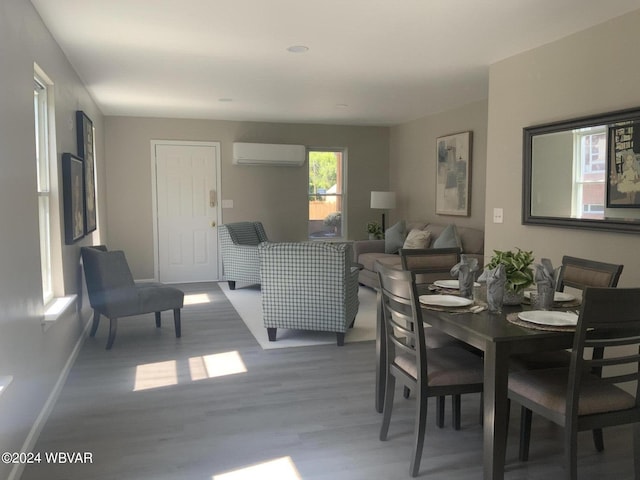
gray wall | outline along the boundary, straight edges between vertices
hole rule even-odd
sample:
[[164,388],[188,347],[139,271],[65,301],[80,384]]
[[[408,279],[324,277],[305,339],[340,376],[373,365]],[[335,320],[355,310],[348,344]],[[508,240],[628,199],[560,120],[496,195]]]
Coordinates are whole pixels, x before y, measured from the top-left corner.
[[[619,286],[640,286],[640,257],[636,253],[638,246],[638,234],[610,233],[521,225],[522,127],[640,106],[640,65],[634,60],[640,40],[640,10],[492,65],[490,70],[486,197],[486,249],[508,249],[516,246],[533,250],[537,258],[548,257],[557,265],[565,253],[625,265]],[[502,207],[504,211],[504,224],[493,224],[491,216],[494,207]]]
[[[485,179],[486,175],[487,101],[483,100],[449,111],[427,117],[391,128],[390,153],[391,164],[390,175],[391,188],[398,192],[398,208],[391,213],[392,220],[404,219],[411,220],[424,220],[435,223],[450,223],[484,229],[485,213]],[[471,176],[471,212],[469,217],[439,215],[435,214],[437,157],[436,152],[436,138],[464,131],[472,131]]]
[[[97,149],[99,184],[102,180],[102,117],[84,87],[28,0],[2,0],[0,8],[0,134],[0,217],[3,225],[0,231],[0,376],[13,375],[13,382],[0,396],[0,451],[19,451],[53,389],[81,334],[88,316],[86,309],[81,317],[73,311],[45,329],[42,324],[43,314],[36,187],[35,144],[33,105],[34,61],[43,69],[55,84],[57,143],[57,165],[59,171],[62,152],[76,152],[75,110],[85,110],[99,131]],[[97,233],[72,246],[64,246],[56,261],[65,272],[59,276],[58,295],[76,293],[80,283],[78,273],[79,246],[98,239]],[[58,193],[61,183],[53,186],[53,199],[62,209],[62,197]],[[8,478],[11,466],[0,464],[0,478]],[[60,232],[53,240],[59,244],[64,242]]]
[[110,247],[125,250],[135,278],[152,278],[154,274],[152,214],[150,140],[216,141],[221,143],[221,194],[223,199],[233,200],[234,208],[222,210],[222,222],[249,220],[261,220],[270,238],[275,241],[298,241],[307,239],[308,212],[307,165],[300,167],[257,167],[232,165],[232,145],[233,141],[269,143],[300,144],[312,147],[345,147],[348,153],[347,192],[348,239],[366,238],[366,223],[373,218],[369,203],[371,190],[386,190],[388,185],[389,155],[389,129],[384,127],[362,127],[196,120],[109,117],[105,119],[108,243]]

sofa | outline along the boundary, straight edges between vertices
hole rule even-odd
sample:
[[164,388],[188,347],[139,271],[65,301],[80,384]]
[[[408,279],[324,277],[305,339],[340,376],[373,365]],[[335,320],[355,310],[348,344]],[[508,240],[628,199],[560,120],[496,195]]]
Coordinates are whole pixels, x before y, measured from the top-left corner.
[[276,341],[276,333],[278,328],[332,332],[336,334],[338,347],[343,345],[345,332],[353,325],[359,307],[358,292],[358,267],[353,264],[352,244],[348,243],[310,242],[286,243],[266,243],[258,245],[260,263],[262,303],[264,324],[270,341]]
[[[456,238],[457,244],[461,249],[461,253],[478,259],[479,265],[484,265],[484,231],[476,228],[459,226],[452,224],[443,224],[414,221],[405,222],[400,221],[386,231],[386,239],[380,240],[363,240],[355,241],[353,246],[354,252],[354,261],[362,266],[358,280],[360,284],[375,289],[379,288],[378,275],[376,269],[377,262],[393,268],[401,268],[401,259],[398,253],[400,248],[443,248],[455,246],[451,244],[438,245],[438,239],[444,234],[448,238]],[[403,236],[406,242],[414,233],[421,233],[423,238],[428,236],[427,245],[400,245]],[[390,245],[392,238],[395,239],[395,245]]]

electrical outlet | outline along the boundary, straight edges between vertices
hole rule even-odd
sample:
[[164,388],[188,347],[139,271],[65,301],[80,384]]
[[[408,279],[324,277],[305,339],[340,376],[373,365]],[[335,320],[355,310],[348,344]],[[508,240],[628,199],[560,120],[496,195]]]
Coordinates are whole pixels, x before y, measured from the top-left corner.
[[493,211],[493,223],[503,223],[503,208],[494,208]]
[[222,208],[233,208],[233,200],[228,200],[228,199],[226,200],[222,200],[221,205]]

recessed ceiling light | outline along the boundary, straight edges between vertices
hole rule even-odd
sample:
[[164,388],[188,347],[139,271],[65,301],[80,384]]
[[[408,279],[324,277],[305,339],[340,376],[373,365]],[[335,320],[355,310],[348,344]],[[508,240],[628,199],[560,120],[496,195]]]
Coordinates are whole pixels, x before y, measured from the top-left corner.
[[292,53],[304,53],[308,51],[309,47],[302,45],[295,45],[288,47],[287,50]]
[[230,98],[219,98],[218,101],[221,102],[231,102],[234,101]]

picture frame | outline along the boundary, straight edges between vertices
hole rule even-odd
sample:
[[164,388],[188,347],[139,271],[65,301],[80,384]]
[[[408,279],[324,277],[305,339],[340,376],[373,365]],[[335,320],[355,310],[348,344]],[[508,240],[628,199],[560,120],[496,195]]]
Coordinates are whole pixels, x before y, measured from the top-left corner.
[[83,237],[85,229],[84,192],[84,164],[83,159],[70,153],[63,153],[62,158],[63,187],[64,209],[65,239],[66,244],[72,244]]
[[466,131],[436,138],[436,214],[443,215],[469,216],[471,195],[470,186],[471,171],[472,131]]
[[96,200],[95,171],[94,132],[92,120],[81,110],[76,111],[77,135],[77,146],[78,156],[84,160],[84,181],[85,194],[84,196],[85,227],[84,235],[88,234],[97,229]]
[[640,208],[640,121],[633,120],[625,123],[608,127],[608,142],[607,167],[608,177],[606,197],[606,208]]

